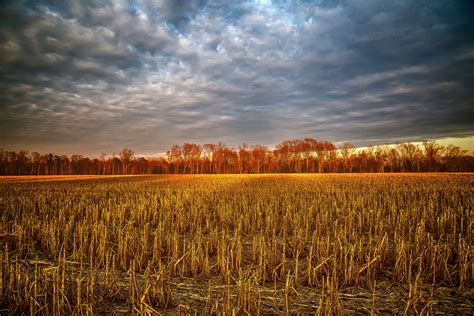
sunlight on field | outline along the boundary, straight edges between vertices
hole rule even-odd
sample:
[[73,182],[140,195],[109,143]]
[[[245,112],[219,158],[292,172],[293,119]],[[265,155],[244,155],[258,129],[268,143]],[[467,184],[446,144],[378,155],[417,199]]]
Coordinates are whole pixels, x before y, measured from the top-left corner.
[[60,181],[83,180],[91,180],[119,178],[142,177],[147,177],[143,175],[109,175],[105,176],[95,175],[67,175],[63,176],[59,175],[55,175],[53,176],[0,176],[0,183],[17,182],[39,182]]
[[33,177],[0,177],[1,297],[1,310],[11,313],[65,314],[121,312],[139,314],[165,312],[209,314],[308,313],[323,315],[349,313],[444,313],[469,314],[473,309],[473,215],[472,174],[323,175],[269,174],[263,175],[188,175],[99,177],[95,176]]

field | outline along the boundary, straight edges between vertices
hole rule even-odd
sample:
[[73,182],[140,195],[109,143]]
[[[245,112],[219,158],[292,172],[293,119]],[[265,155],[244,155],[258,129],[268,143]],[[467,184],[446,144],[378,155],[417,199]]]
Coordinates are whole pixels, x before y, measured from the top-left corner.
[[0,299],[0,313],[63,314],[119,313],[149,314],[297,314],[441,314],[474,315],[474,289],[473,204],[474,174],[425,174],[367,175],[199,175],[112,177],[12,177],[0,179]]

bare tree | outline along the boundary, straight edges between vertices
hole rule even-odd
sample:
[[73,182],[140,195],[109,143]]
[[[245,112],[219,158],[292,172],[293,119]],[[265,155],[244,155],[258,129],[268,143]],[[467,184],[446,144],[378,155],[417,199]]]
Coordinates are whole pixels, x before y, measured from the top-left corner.
[[419,147],[411,143],[405,143],[397,146],[398,151],[399,150],[403,163],[404,172],[405,171],[410,171],[408,172],[419,171],[419,160],[421,153]]
[[128,168],[130,164],[130,163],[134,158],[134,151],[128,148],[123,148],[119,154],[122,165],[122,170],[123,174],[127,174],[128,172]]
[[174,169],[170,172],[179,173],[180,161],[181,163],[182,157],[182,150],[180,146],[175,144],[176,145],[172,145],[171,150],[167,151],[168,161],[170,163],[169,167]]
[[440,154],[444,147],[431,140],[427,140],[429,141],[423,141],[424,150],[425,158],[427,165],[427,170],[428,172],[435,171],[439,162],[440,158]]
[[249,146],[245,143],[244,143],[240,145],[238,151],[238,165],[239,173],[242,174],[244,170],[244,166],[245,168],[249,161]]
[[208,171],[209,173],[213,173],[213,166],[214,154],[216,150],[217,146],[214,144],[204,144],[205,156],[206,161],[207,159],[208,167]]
[[[351,157],[355,151],[355,148],[353,144],[349,143],[344,143],[340,148],[340,150],[343,162],[343,171],[344,173],[347,172],[348,167],[350,160]],[[351,172],[353,168],[349,168],[349,172]]]
[[259,145],[255,145],[251,147],[251,151],[250,155],[254,169],[255,173],[260,173],[261,167],[264,162],[266,154],[267,154],[268,150],[268,148],[264,146]]

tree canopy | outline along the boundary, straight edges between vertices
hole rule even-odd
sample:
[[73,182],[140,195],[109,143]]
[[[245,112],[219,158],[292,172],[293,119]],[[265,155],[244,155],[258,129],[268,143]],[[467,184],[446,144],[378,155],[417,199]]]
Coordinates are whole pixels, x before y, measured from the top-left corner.
[[118,156],[102,153],[100,158],[91,158],[78,154],[70,155],[41,154],[37,152],[0,150],[0,175],[81,175],[154,174],[185,174],[256,173],[335,173],[340,172],[355,173],[378,172],[474,172],[474,156],[454,145],[443,146],[433,141],[425,141],[421,144],[407,143],[392,145],[369,146],[365,148],[358,148],[347,142],[338,147],[329,141],[304,138],[305,139],[286,140],[280,143],[272,150],[264,146],[243,144],[236,148],[231,148],[223,143],[201,145],[192,143],[185,143],[181,145],[172,145],[166,157],[154,157],[150,158],[138,157],[132,149],[124,148]]

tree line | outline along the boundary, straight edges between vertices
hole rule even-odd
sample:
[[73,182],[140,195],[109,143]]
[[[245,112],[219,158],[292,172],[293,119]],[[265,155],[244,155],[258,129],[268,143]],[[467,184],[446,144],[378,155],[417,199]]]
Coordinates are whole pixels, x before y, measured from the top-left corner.
[[273,149],[258,145],[241,144],[238,148],[232,148],[223,143],[199,145],[187,142],[181,146],[173,145],[164,157],[145,158],[136,156],[134,151],[128,148],[123,149],[118,155],[109,155],[103,154],[98,158],[91,158],[76,154],[71,156],[39,153],[22,150],[20,152],[0,150],[0,175],[110,175],[133,174],[209,174],[292,173],[372,173],[395,172],[474,172],[474,156],[467,151],[453,145],[443,146],[433,141],[425,141],[420,145],[411,143],[371,146],[364,148],[357,148],[348,142],[338,147],[328,141],[319,141],[311,138],[282,141]]

